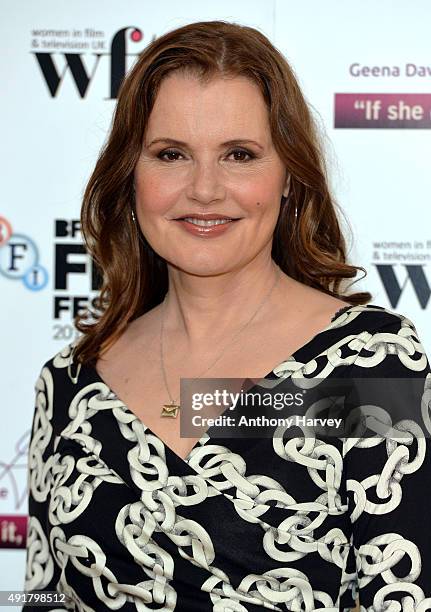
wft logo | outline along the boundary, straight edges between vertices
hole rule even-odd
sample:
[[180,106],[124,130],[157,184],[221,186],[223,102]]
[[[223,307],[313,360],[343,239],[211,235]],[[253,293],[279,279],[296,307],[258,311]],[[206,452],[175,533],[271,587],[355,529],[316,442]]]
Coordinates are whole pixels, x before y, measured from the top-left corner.
[[32,291],[39,291],[45,288],[48,282],[48,272],[39,262],[39,251],[36,244],[29,236],[22,234],[13,232],[10,222],[5,217],[0,217],[0,274],[4,277],[11,280],[18,280],[22,282],[26,288]]
[[[431,293],[431,286],[426,274],[426,268],[427,262],[431,262],[431,239],[422,240],[416,239],[414,240],[376,240],[373,244],[372,261],[392,308],[397,308],[399,302],[404,291],[409,292],[413,291],[421,308],[426,309],[430,301]],[[399,272],[400,268],[404,270]]]
[[398,279],[392,264],[374,264],[392,308],[396,308],[404,290],[409,284],[413,290],[422,309],[426,309],[429,303],[431,292],[431,288],[424,271],[424,266],[419,264],[402,264],[406,272],[402,284]]
[[[137,57],[141,51],[137,52],[128,48],[139,43],[143,40],[143,32],[138,28],[132,26],[118,30],[112,38],[109,51],[101,51],[106,47],[104,31],[90,29],[78,30],[33,30],[32,50],[50,95],[54,98],[58,96],[61,90],[61,85],[66,78],[73,79],[78,95],[83,99],[87,94],[91,85],[103,62],[109,62],[109,94],[106,99],[115,99],[122,81],[128,69],[128,59]],[[71,51],[79,48],[78,52]]]

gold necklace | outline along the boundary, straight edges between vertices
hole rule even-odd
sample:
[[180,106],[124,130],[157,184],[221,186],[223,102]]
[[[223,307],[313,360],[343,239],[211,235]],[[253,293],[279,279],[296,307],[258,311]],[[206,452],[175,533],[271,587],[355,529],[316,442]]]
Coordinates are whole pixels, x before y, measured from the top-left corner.
[[[164,317],[164,312],[166,304],[166,297],[163,301],[162,309],[160,333],[160,351],[162,372],[166,389],[171,401],[171,402],[162,406],[161,417],[167,417],[176,418],[181,406],[172,399],[167,380],[163,355],[163,339]],[[255,317],[259,311],[268,300],[281,277],[282,273],[279,267],[278,269],[278,274],[269,292],[259,305],[257,309],[247,323],[241,327],[239,331],[231,338],[229,343],[213,363],[202,373],[197,377],[200,378],[210,370],[221,358],[232,343],[251,322]]]

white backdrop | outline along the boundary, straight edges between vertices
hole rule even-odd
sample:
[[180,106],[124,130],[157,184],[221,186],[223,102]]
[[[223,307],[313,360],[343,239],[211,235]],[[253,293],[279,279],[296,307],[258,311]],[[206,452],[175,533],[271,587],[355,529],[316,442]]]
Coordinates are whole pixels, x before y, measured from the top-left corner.
[[[413,6],[399,0],[362,0],[361,4],[339,0],[241,0],[206,3],[196,0],[153,2],[145,0],[76,0],[72,3],[61,0],[2,0],[0,72],[3,85],[1,124],[0,285],[2,322],[1,383],[4,424],[0,432],[1,465],[0,478],[0,590],[23,589],[27,501],[26,480],[26,456],[34,402],[34,384],[42,364],[74,337],[73,310],[95,296],[91,283],[91,269],[77,227],[83,189],[107,132],[115,102],[115,78],[121,75],[121,61],[128,68],[150,39],[187,22],[222,18],[250,25],[263,31],[290,61],[308,100],[324,132],[333,188],[353,231],[348,235],[351,262],[365,267],[369,275],[353,288],[372,292],[373,302],[411,317],[428,352],[431,346],[430,305],[431,230],[428,195],[430,191],[431,63],[429,28],[431,5],[428,0],[416,0]],[[125,59],[120,47],[125,40]]]

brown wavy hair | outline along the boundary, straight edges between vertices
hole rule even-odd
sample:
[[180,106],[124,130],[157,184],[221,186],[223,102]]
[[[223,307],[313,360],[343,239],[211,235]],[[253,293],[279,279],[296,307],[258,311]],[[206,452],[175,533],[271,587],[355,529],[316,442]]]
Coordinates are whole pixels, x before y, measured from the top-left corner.
[[246,76],[258,85],[267,106],[273,143],[290,174],[290,189],[287,198],[282,197],[280,211],[273,238],[272,258],[285,273],[294,279],[354,305],[367,303],[373,297],[368,291],[346,295],[340,288],[342,281],[355,277],[359,269],[366,275],[365,268],[346,264],[346,244],[337,219],[336,204],[329,188],[323,149],[318,129],[292,69],[285,58],[262,33],[253,28],[224,21],[203,21],[180,27],[152,41],[145,49],[121,85],[110,131],[85,190],[81,212],[81,228],[86,249],[101,272],[101,291],[93,302],[96,312],[88,310],[74,318],[75,326],[82,334],[73,352],[77,361],[95,364],[100,354],[120,336],[128,323],[161,303],[168,289],[167,264],[151,247],[131,217],[131,210],[134,205],[133,177],[134,169],[140,155],[146,126],[161,82],[172,70],[190,74],[204,82],[218,76],[225,77]]

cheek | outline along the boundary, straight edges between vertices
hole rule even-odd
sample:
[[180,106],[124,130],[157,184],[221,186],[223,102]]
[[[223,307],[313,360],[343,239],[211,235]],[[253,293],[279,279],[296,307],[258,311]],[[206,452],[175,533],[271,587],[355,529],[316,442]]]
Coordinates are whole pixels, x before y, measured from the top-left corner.
[[138,176],[135,180],[136,205],[142,210],[148,213],[157,213],[162,212],[170,205],[170,198],[169,193],[162,181],[155,180],[149,176],[148,177]]
[[242,187],[243,189],[242,193],[244,201],[251,210],[266,212],[267,209],[277,205],[281,199],[280,181],[277,173],[273,172],[270,168],[263,168],[259,175],[251,177],[251,180],[246,181]]
[[252,208],[256,213],[263,217],[267,218],[271,218],[275,215],[278,215],[279,211],[279,203],[272,202],[265,199],[254,200],[254,205]]
[[279,217],[281,203],[270,201],[266,198],[262,198],[254,201],[253,209],[252,212],[258,227],[262,229],[265,228],[272,232]]

